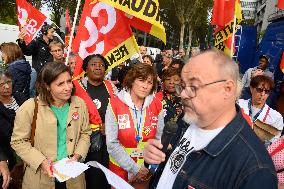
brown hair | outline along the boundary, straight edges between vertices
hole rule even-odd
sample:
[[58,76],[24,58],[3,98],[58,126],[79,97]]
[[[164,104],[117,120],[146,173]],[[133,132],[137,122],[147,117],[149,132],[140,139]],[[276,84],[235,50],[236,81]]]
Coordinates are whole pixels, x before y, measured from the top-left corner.
[[125,77],[122,84],[123,88],[130,89],[128,90],[132,89],[132,86],[135,79],[140,78],[145,81],[150,75],[153,79],[153,86],[151,91],[151,95],[156,89],[157,85],[157,75],[155,69],[151,66],[147,64],[141,63],[137,63],[130,68]]
[[17,60],[19,60],[23,59],[23,54],[21,49],[16,43],[10,42],[8,43],[2,43],[0,47],[0,49],[2,52],[3,53],[7,56],[7,62],[5,63],[9,64]]
[[[47,63],[42,69],[39,74],[37,78],[36,85],[36,89],[38,93],[41,100],[48,104],[49,104],[54,101],[54,100],[51,93],[47,88],[54,80],[56,80],[59,75],[65,72],[68,72],[70,75],[71,77],[71,72],[69,67],[64,64],[63,64],[56,62],[50,62],[52,63]],[[72,95],[74,94],[75,90],[74,91],[75,88],[73,87]]]
[[57,41],[52,41],[49,45],[49,47],[50,51],[53,46],[57,46],[61,48],[63,51],[64,47],[63,44],[61,42]]
[[256,88],[257,87],[261,84],[264,83],[262,84],[268,85],[270,90],[273,90],[275,85],[274,86],[274,82],[271,77],[270,77],[266,75],[258,75],[254,77],[251,80],[250,85],[252,88]]
[[170,67],[172,67],[177,64],[179,65],[179,69],[182,70],[183,66],[185,65],[184,61],[183,61],[180,59],[173,59],[170,65]]
[[181,70],[177,68],[175,68],[169,67],[169,68],[163,71],[162,76],[162,81],[164,82],[167,78],[177,75],[180,77],[181,77]]
[[151,55],[144,55],[142,58],[144,62],[144,58],[148,58],[152,64],[153,65],[154,64],[154,60]]

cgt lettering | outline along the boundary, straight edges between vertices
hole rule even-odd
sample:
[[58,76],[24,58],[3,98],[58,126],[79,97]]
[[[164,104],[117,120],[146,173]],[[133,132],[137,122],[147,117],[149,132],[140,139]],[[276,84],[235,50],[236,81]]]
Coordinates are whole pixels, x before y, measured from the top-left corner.
[[126,56],[130,54],[129,53],[125,45],[122,45],[122,46],[112,52],[107,58],[110,64],[111,65],[120,60]]

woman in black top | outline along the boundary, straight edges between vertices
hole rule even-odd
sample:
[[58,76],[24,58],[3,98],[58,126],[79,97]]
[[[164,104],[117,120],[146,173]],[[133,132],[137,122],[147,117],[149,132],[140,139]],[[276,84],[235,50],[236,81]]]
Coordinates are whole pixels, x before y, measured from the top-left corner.
[[15,112],[19,107],[25,101],[24,98],[21,93],[17,93],[13,95],[12,94],[12,86],[13,82],[12,75],[7,71],[0,70],[0,144],[3,151],[5,152],[9,162],[9,169],[11,170],[15,164],[17,162],[16,161],[13,150],[10,145],[10,142],[13,129],[14,126]]

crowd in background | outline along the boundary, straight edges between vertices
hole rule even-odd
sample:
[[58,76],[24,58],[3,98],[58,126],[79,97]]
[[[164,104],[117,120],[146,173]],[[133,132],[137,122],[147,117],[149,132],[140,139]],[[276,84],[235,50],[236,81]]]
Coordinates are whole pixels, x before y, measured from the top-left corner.
[[[171,122],[184,124],[188,126],[183,119],[185,114],[185,101],[181,94],[194,98],[199,88],[195,86],[187,86],[187,80],[182,74],[196,57],[202,57],[202,53],[199,48],[193,48],[190,56],[186,56],[184,49],[175,50],[169,49],[163,50],[154,58],[148,54],[146,47],[140,46],[139,57],[122,63],[106,74],[109,64],[105,58],[98,54],[90,55],[83,60],[82,68],[86,74],[79,80],[72,81],[72,77],[76,64],[77,54],[71,53],[66,66],[64,55],[64,45],[53,39],[54,28],[47,25],[42,28],[42,36],[34,40],[28,46],[24,40],[25,32],[19,34],[18,44],[12,42],[1,44],[0,49],[4,65],[0,72],[0,170],[3,180],[3,188],[15,188],[11,179],[14,166],[22,159],[26,164],[22,187],[30,189],[47,188],[63,189],[68,188],[111,188],[101,170],[97,168],[91,168],[77,178],[61,183],[55,180],[49,168],[52,163],[67,157],[74,161],[86,162],[91,161],[97,161],[134,186],[145,185],[152,176],[151,168],[144,164],[143,149],[149,139],[161,139],[165,125]],[[269,56],[263,55],[259,58],[259,66],[250,69],[243,75],[242,82],[237,78],[239,87],[244,86],[239,98],[233,100],[242,110],[243,116],[248,120],[248,125],[264,146],[269,149],[277,171],[279,187],[284,184],[283,174],[284,162],[284,156],[278,154],[284,153],[284,146],[276,152],[272,153],[277,146],[273,147],[282,140],[283,116],[275,109],[276,105],[269,99],[274,89],[273,74],[268,70]],[[223,79],[203,85],[203,87],[228,81]],[[36,127],[34,136],[31,131],[35,114],[37,118],[35,123]],[[25,60],[25,55],[33,56],[31,64]],[[165,186],[161,181],[156,183],[160,187]],[[205,65],[205,61],[200,58],[199,63]],[[170,149],[177,144],[169,144]],[[228,64],[237,64],[231,60]],[[29,140],[34,137],[34,144]],[[38,105],[37,112],[33,111]],[[162,180],[166,178],[161,174]]]

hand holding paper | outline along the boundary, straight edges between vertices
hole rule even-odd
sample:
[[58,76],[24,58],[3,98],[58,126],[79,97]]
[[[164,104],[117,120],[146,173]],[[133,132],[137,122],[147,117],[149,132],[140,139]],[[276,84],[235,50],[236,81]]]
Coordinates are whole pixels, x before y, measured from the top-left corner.
[[58,181],[63,182],[71,178],[74,178],[78,176],[82,173],[89,168],[89,166],[85,164],[78,162],[74,161],[70,161],[70,159],[69,158],[65,158],[61,160],[55,163],[54,162],[53,169],[54,175]]

